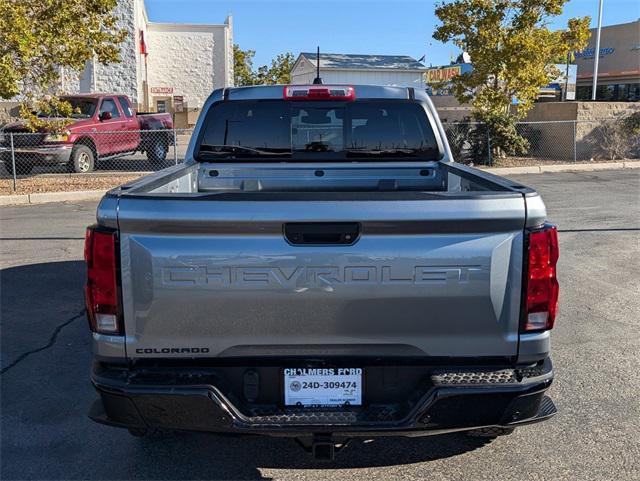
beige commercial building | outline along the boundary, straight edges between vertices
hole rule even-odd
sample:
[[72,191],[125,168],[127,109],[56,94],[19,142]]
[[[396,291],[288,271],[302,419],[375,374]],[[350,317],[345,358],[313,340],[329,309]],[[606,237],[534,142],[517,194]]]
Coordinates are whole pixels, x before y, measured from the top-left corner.
[[[320,53],[320,75],[325,84],[382,85],[412,87],[421,89],[425,88],[424,75],[426,68],[420,62],[409,56],[397,55],[377,55]],[[311,84],[317,75],[317,62],[316,53],[310,52],[302,52],[298,57],[291,71],[292,84]]]
[[230,15],[222,24],[157,23],[149,20],[143,0],[119,0],[114,13],[117,19],[117,26],[127,31],[127,36],[120,46],[120,62],[106,65],[90,60],[83,72],[64,72],[61,86],[64,93],[118,92],[127,94],[141,111],[155,111],[175,113],[200,109],[212,91],[217,88],[231,86],[233,82],[233,27]]
[[[634,22],[602,27],[600,44],[597,95],[597,100],[614,101],[640,101],[640,20]],[[596,29],[592,29],[588,48],[576,54],[575,63],[578,67],[577,78],[577,100],[590,100],[592,95],[592,87],[595,55]]]

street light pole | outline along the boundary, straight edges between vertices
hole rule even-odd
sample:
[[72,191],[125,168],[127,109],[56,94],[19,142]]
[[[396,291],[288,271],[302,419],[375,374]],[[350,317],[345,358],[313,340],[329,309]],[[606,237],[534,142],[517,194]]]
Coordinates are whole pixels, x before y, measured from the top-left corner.
[[599,4],[598,25],[596,35],[596,42],[594,54],[594,69],[593,73],[592,96],[592,100],[595,101],[596,97],[599,58],[600,46],[601,26],[602,22],[603,0],[599,0]]

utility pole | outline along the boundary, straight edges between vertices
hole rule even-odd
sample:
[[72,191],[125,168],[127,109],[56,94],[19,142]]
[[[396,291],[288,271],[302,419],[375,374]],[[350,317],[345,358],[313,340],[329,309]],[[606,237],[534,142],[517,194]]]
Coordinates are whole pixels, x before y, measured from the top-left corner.
[[565,80],[564,99],[562,100],[566,101],[567,99],[568,88],[569,82],[569,65],[571,61],[571,52],[568,52],[567,55],[566,65]]
[[598,74],[599,54],[600,50],[600,41],[602,20],[603,0],[599,0],[599,4],[598,25],[596,35],[596,42],[594,56],[594,69],[593,73],[592,96],[592,100],[595,101],[596,99],[597,82]]

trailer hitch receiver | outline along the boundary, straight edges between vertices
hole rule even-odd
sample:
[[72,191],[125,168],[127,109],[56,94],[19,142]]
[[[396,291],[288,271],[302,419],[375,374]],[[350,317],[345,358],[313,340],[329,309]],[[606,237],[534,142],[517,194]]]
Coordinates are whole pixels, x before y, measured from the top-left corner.
[[296,440],[302,448],[313,456],[313,458],[319,461],[333,461],[337,453],[341,451],[347,445],[350,440],[348,439],[336,439],[330,434],[314,434],[312,438],[297,438]]

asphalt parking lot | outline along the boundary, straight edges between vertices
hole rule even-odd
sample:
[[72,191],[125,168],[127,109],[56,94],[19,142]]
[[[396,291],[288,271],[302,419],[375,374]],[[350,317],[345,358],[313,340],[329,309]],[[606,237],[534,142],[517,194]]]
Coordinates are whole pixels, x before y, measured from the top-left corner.
[[542,174],[512,177],[539,190],[547,205],[550,219],[559,225],[561,249],[559,272],[561,287],[560,313],[552,340],[556,380],[550,392],[560,413],[548,422],[523,428],[485,445],[459,435],[407,439],[393,438],[354,442],[331,464],[317,464],[290,439],[244,438],[197,434],[173,434],[150,439],[135,439],[125,431],[94,424],[85,415],[95,395],[87,379],[91,356],[81,291],[84,275],[82,256],[84,227],[94,221],[96,202],[3,207],[0,214],[1,363],[1,479],[272,479],[465,480],[640,479],[640,170]]

